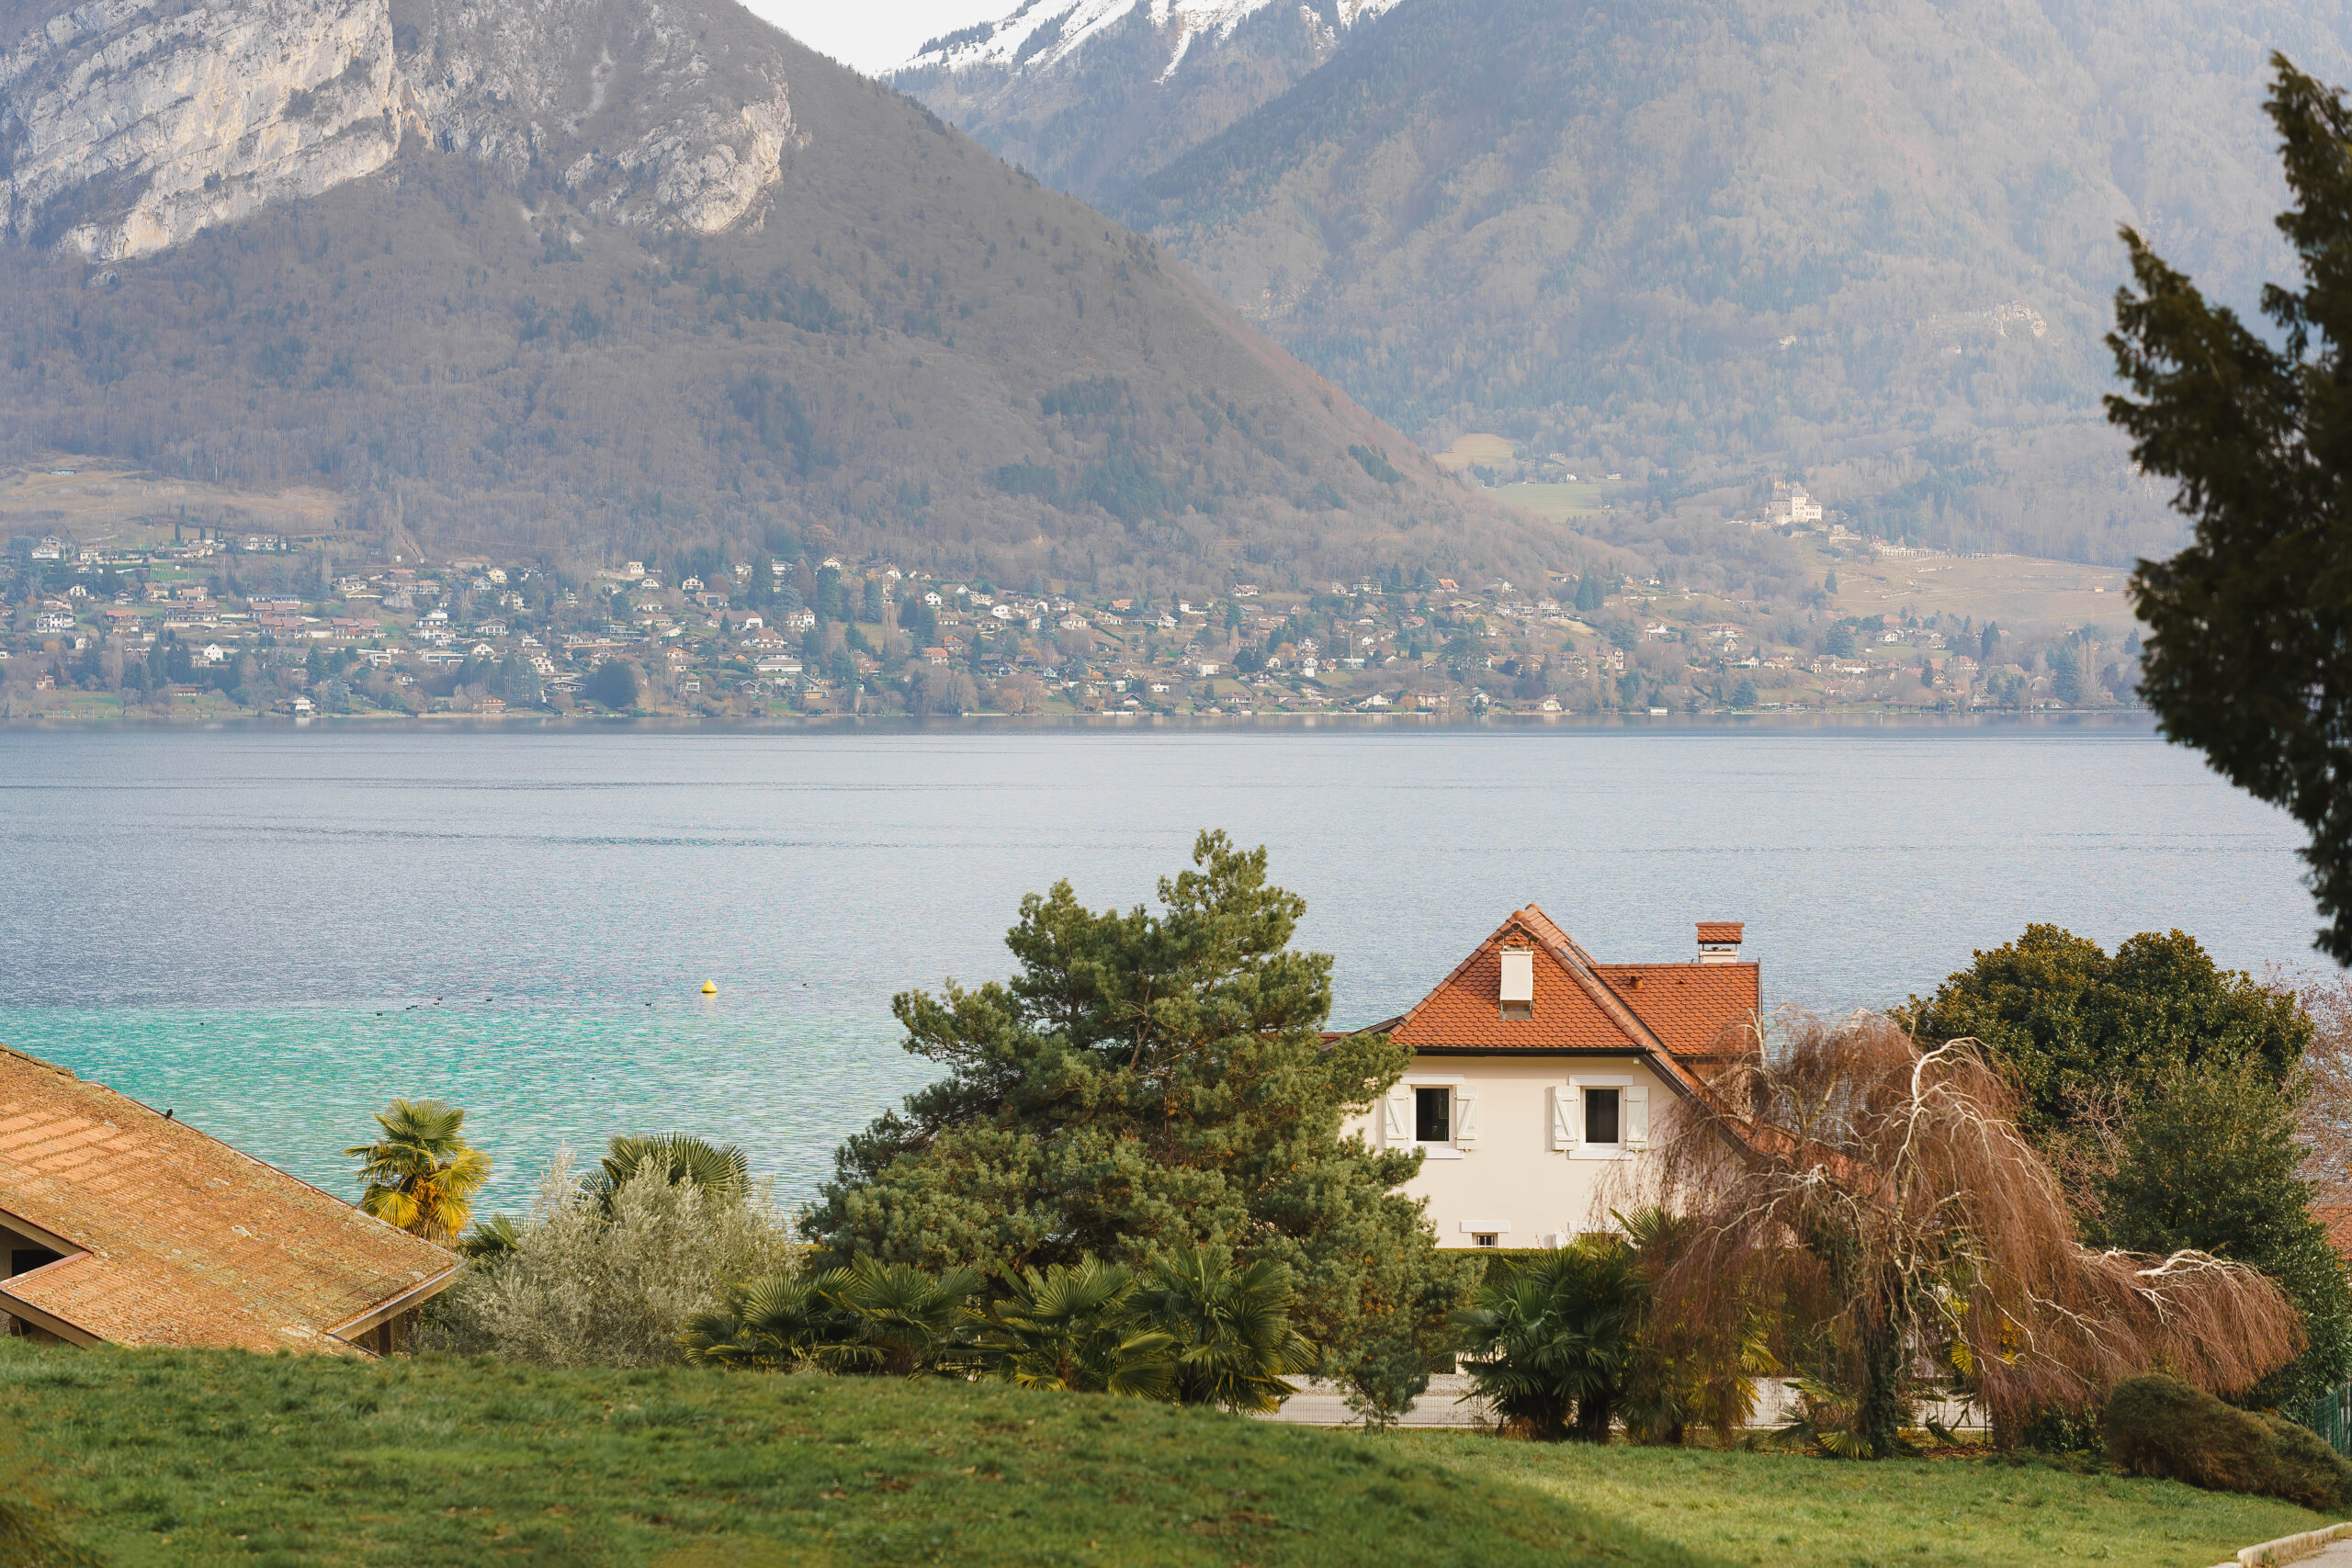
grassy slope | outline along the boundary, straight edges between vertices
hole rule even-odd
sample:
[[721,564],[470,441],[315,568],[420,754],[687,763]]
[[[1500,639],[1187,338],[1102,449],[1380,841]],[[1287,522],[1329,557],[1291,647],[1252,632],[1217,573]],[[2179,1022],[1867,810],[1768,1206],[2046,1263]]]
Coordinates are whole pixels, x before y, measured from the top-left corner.
[[1625,1563],[1702,1567],[1924,1562],[1976,1568],[2098,1556],[2152,1568],[2200,1568],[2244,1544],[2314,1526],[2317,1517],[2283,1504],[2000,1461],[1850,1465],[1785,1456],[1520,1445],[1464,1435],[1415,1434],[1385,1441],[1122,1402],[928,1383],[727,1376],[682,1371],[553,1373],[453,1359],[386,1365],[212,1354],[42,1351],[0,1340],[0,1430],[18,1430],[84,1539],[115,1564],[652,1564],[659,1568],[760,1568],[780,1563]]
[[1730,1562],[1795,1568],[1825,1564],[1934,1563],[1939,1568],[2032,1568],[2060,1559],[2106,1560],[2143,1568],[2203,1568],[2250,1544],[2315,1528],[2327,1520],[2299,1506],[2267,1499],[2203,1493],[2176,1483],[2070,1472],[2039,1461],[1951,1461],[1849,1464],[1790,1455],[1500,1443],[1471,1436],[1429,1436],[1410,1448],[1486,1484],[1517,1484],[1568,1500],[1662,1540]]
[[1670,1548],[1509,1479],[1466,1479],[1414,1447],[1139,1404],[930,1383],[729,1376],[681,1371],[554,1373],[447,1359],[387,1365],[217,1354],[37,1351],[0,1340],[0,1430],[17,1427],[83,1540],[118,1567],[232,1562],[260,1568],[340,1564],[656,1564],[660,1568],[762,1568],[783,1563],[1610,1563],[1703,1568],[1716,1561]]

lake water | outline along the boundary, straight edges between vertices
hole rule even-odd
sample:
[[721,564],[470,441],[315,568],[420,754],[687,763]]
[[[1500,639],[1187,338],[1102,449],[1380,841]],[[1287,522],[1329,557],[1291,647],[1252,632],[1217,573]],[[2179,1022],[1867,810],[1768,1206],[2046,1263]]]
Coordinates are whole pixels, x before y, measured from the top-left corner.
[[469,1132],[497,1158],[496,1201],[520,1202],[559,1145],[591,1151],[612,1133],[681,1129],[743,1145],[791,1198],[826,1173],[835,1144],[928,1075],[899,1048],[888,1000],[898,989],[1000,976],[1019,896],[1066,875],[1096,906],[1144,900],[1205,826],[1272,846],[1274,877],[1309,900],[1302,941],[1337,955],[1338,1022],[1371,1022],[1409,1005],[1515,908],[1535,900],[1601,959],[1683,959],[1699,919],[1744,919],[1769,1001],[1833,1009],[1896,1002],[2039,919],[2110,942],[2141,929],[2182,926],[2233,967],[2316,967],[2293,828],[2138,725],[2011,725],[1433,729],[430,730],[0,731],[0,1040],[72,1066],[339,1192],[373,1111],[394,1095],[435,1096],[469,1107]]

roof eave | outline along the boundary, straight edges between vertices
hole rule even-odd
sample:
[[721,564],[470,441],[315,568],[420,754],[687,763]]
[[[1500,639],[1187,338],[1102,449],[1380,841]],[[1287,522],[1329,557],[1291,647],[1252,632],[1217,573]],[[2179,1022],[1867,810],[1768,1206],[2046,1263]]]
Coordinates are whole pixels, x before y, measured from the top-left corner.
[[23,1217],[13,1211],[0,1207],[0,1226],[13,1231],[63,1257],[78,1255],[89,1250],[72,1240]]
[[21,1301],[0,1284],[0,1310],[79,1348],[89,1348],[107,1343],[103,1337],[37,1306]]
[[461,1260],[440,1274],[379,1303],[350,1319],[325,1331],[330,1337],[348,1341],[417,1306],[446,1290],[463,1270],[465,1264]]

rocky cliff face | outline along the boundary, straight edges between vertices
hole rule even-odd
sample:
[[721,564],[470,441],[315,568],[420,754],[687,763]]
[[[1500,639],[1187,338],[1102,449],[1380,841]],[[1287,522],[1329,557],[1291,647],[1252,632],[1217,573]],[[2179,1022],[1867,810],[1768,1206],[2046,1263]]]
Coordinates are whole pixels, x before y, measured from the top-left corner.
[[410,134],[482,161],[515,187],[558,179],[591,214],[611,222],[712,233],[744,220],[778,179],[784,156],[803,141],[775,63],[706,51],[695,10],[600,0],[251,0],[193,6],[167,0],[97,0],[52,14],[18,4],[0,16],[0,231],[18,242],[116,261],[164,250],[208,226],[236,221],[275,199],[311,196],[386,168]]

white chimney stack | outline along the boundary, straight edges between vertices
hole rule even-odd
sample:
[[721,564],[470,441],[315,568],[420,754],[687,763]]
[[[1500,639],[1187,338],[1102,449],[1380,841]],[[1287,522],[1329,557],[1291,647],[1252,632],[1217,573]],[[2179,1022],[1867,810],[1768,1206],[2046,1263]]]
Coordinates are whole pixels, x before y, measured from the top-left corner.
[[1698,960],[1702,964],[1736,963],[1739,961],[1744,931],[1744,922],[1727,921],[1697,921]]

